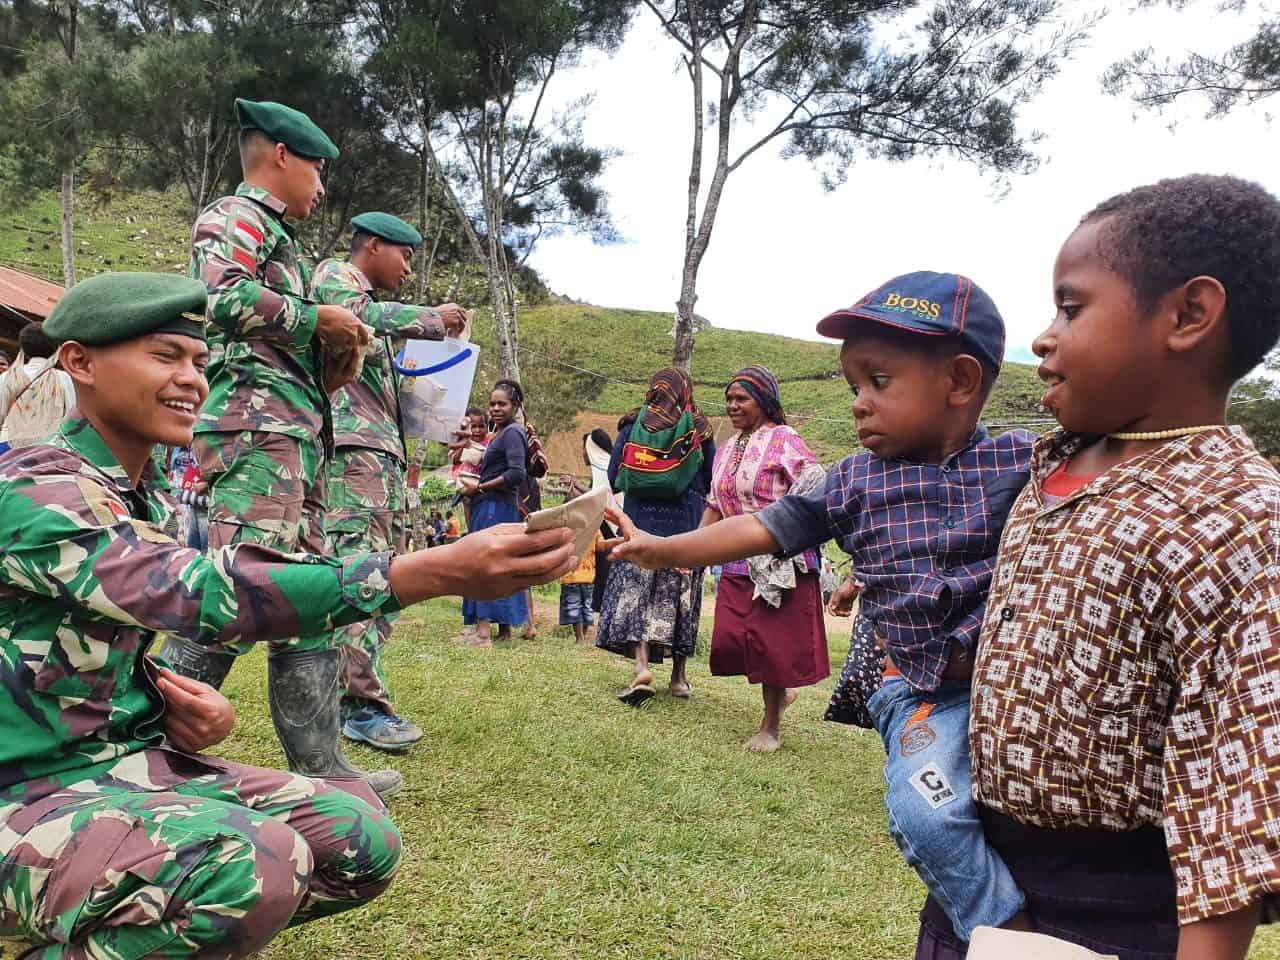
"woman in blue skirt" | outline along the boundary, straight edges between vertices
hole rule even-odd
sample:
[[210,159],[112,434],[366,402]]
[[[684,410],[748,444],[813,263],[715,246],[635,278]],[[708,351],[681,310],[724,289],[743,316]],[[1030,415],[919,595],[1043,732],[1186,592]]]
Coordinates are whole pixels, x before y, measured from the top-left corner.
[[[526,477],[527,436],[517,419],[523,404],[523,390],[517,382],[503,379],[495,382],[488,408],[493,432],[482,461],[478,480],[459,478],[459,494],[470,501],[470,531],[479,531],[498,524],[520,522],[519,491]],[[526,593],[522,592],[499,600],[489,601],[463,600],[464,628],[474,625],[473,645],[480,647],[492,646],[491,623],[499,624],[498,639],[509,639],[511,626],[528,622],[530,613]]]

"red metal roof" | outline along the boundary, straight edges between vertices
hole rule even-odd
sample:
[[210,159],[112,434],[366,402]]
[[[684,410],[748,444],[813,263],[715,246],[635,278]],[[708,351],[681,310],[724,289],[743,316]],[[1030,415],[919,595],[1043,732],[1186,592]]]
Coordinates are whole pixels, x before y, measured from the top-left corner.
[[47,318],[49,314],[64,292],[64,288],[60,285],[30,274],[11,268],[0,266],[0,304],[41,319]]

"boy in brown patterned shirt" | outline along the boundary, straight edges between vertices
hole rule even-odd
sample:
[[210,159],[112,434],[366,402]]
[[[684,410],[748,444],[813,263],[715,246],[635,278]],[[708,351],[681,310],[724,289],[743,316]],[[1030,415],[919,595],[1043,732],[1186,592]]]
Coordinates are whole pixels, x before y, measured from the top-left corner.
[[1280,336],[1280,202],[1261,187],[1229,177],[1192,176],[1158,183],[1109,200],[1090,213],[1062,247],[1054,268],[1056,316],[1034,345],[1048,389],[1043,400],[1064,428],[1039,441],[1030,479],[1006,522],[977,657],[971,711],[972,780],[989,838],[1024,891],[1036,929],[1127,960],[1233,960],[1244,957],[1256,925],[1269,917],[1280,872],[1280,476],[1239,429],[1223,426],[1230,387],[1260,362]]

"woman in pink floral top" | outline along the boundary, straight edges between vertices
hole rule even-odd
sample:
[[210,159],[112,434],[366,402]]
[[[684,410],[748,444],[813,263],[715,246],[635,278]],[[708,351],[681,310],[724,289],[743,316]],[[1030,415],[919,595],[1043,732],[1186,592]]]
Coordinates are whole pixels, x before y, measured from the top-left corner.
[[[725,565],[718,590],[710,657],[711,674],[725,676],[742,675],[763,686],[764,714],[759,732],[747,743],[752,752],[772,752],[780,747],[780,715],[797,696],[794,688],[819,682],[830,673],[819,578],[821,560],[813,550],[791,560],[762,556]],[[726,517],[756,512],[791,492],[802,493],[820,486],[826,474],[799,434],[785,423],[776,377],[764,367],[752,366],[738,372],[725,390],[727,410],[736,432],[716,453],[712,486],[702,521],[703,527]]]

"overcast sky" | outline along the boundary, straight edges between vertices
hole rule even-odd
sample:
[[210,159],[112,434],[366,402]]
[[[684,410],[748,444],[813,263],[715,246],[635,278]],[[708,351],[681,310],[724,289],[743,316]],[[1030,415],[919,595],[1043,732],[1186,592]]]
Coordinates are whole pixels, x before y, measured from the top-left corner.
[[[1211,52],[1248,35],[1256,18],[1218,12],[1215,0],[1202,0],[1181,12],[1116,8],[1023,116],[1023,127],[1043,131],[1038,172],[1013,180],[1007,193],[998,196],[993,181],[961,161],[944,158],[901,164],[859,160],[843,187],[826,193],[814,168],[803,159],[782,160],[779,146],[762,149],[729,178],[708,254],[700,271],[698,311],[717,326],[808,337],[824,312],[850,303],[889,277],[917,268],[967,273],[994,297],[1009,327],[1008,358],[1030,360],[1029,343],[1052,313],[1051,268],[1057,249],[1080,217],[1099,201],[1135,185],[1190,172],[1230,173],[1253,179],[1280,193],[1280,166],[1266,104],[1239,108],[1226,119],[1205,120],[1205,103],[1191,99],[1159,114],[1135,113],[1129,102],[1103,95],[1098,78],[1107,66],[1138,44],[1177,54],[1192,47]],[[639,15],[623,47],[611,57],[596,56],[558,78],[552,93],[563,101],[593,89],[597,97],[584,129],[590,141],[620,150],[604,180],[623,243],[597,247],[581,236],[544,239],[531,260],[556,292],[599,305],[668,311],[678,296],[690,145],[690,85],[652,13]],[[1066,2],[1067,12],[1084,12],[1090,4]]]

